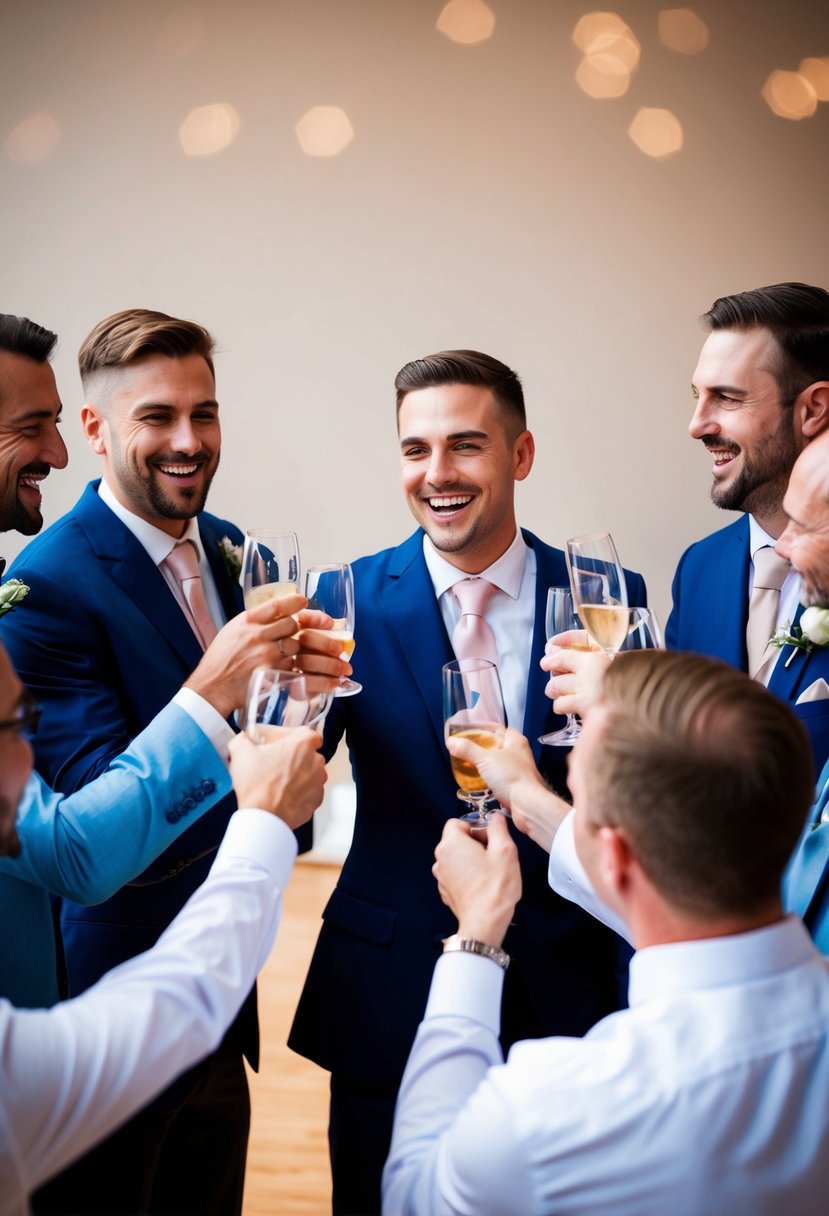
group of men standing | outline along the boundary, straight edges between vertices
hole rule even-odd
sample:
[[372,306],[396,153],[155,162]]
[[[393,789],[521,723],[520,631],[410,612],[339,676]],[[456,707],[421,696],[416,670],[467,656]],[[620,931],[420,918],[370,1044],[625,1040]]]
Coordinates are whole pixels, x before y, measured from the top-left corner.
[[[395,379],[402,486],[418,528],[404,544],[354,563],[360,695],[337,699],[326,723],[322,752],[329,758],[345,735],[358,788],[354,841],[329,905],[288,1042],[331,1073],[330,1148],[336,1213],[378,1213],[400,1082],[427,1003],[435,964],[459,922],[475,930],[451,950],[461,956],[483,945],[510,958],[497,993],[501,1051],[521,1040],[581,1036],[625,1003],[628,944],[576,903],[550,890],[547,857],[530,836],[498,824],[488,854],[508,878],[494,919],[466,911],[477,899],[452,869],[439,887],[432,874],[435,846],[457,806],[443,731],[439,671],[454,655],[452,639],[461,614],[457,583],[480,578],[492,584],[484,617],[494,637],[509,722],[530,740],[536,766],[554,792],[568,792],[564,755],[535,741],[558,723],[544,691],[546,588],[567,583],[564,554],[517,526],[513,488],[531,472],[534,454],[519,377],[500,361],[474,351],[447,351],[407,364]],[[95,818],[116,825],[98,848],[71,840],[59,877],[32,874],[25,802],[20,816],[21,856],[0,861],[0,901],[7,881],[62,895],[61,933],[70,993],[84,992],[112,968],[151,947],[207,877],[235,805],[220,757],[245,678],[257,661],[304,667],[337,677],[345,669],[321,619],[307,616],[296,638],[297,601],[245,614],[223,542],[242,543],[239,529],[203,510],[219,459],[220,430],[210,335],[199,326],[145,310],[131,310],[103,320],[81,346],[82,424],[102,471],[69,513],[29,544],[9,572],[30,587],[24,603],[3,619],[0,635],[19,676],[43,708],[34,742],[38,773],[63,795],[99,788],[165,712],[177,714],[176,730],[200,732],[159,758],[152,750],[124,766],[156,774],[149,795],[161,824],[124,860],[124,812],[104,801]],[[829,293],[801,284],[784,284],[719,300],[706,316],[710,329],[693,381],[698,401],[690,431],[713,454],[713,501],[744,518],[687,551],[678,567],[667,635],[671,648],[712,655],[753,674],[805,721],[819,768],[829,753],[829,649],[758,645],[755,592],[763,591],[765,642],[779,624],[798,632],[801,594],[795,571],[766,572],[766,550],[782,549],[798,563],[796,543],[827,525],[829,494],[820,482],[798,517],[782,505],[794,461],[829,425]],[[239,1212],[250,1111],[242,1055],[256,1065],[258,1027],[252,993],[216,1052],[178,1079],[147,1108],[33,1197],[41,1212]],[[40,528],[40,479],[66,463],[48,344],[22,346],[10,319],[0,333],[0,525],[32,535]],[[23,947],[40,953],[31,990],[22,995],[11,972],[1,994],[22,1005],[54,1003],[60,962],[39,910],[39,938]],[[827,901],[825,839],[807,905],[813,910]],[[646,602],[641,576],[626,572],[631,604]],[[108,875],[92,895],[76,874],[81,870]],[[314,771],[321,759],[308,743],[295,765]],[[480,1128],[479,1153],[489,1153],[499,1129]],[[637,702],[620,698],[617,713],[636,715]],[[40,822],[59,813],[44,794]],[[453,1210],[441,1189],[431,1210]],[[198,754],[200,762],[182,775],[175,766]],[[179,549],[191,567],[182,578]]]

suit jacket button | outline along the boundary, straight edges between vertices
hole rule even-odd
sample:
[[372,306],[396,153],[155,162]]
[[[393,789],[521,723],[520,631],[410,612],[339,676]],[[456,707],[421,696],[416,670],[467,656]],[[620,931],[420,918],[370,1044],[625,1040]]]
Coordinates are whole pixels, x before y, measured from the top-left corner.
[[201,787],[205,794],[211,794],[216,790],[215,782],[211,779],[207,779],[202,782]]

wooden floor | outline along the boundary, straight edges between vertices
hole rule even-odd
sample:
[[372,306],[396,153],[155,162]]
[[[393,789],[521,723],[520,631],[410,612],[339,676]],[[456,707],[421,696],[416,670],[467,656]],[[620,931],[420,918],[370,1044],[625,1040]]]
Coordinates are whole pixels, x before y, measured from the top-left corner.
[[245,1216],[323,1216],[330,1211],[330,1175],[327,1144],[328,1074],[287,1049],[285,1043],[320,925],[320,915],[337,878],[339,867],[298,860],[287,890],[282,920],[272,953],[259,978],[259,1006],[262,1046],[259,1075],[251,1074],[252,1124],[243,1212]]

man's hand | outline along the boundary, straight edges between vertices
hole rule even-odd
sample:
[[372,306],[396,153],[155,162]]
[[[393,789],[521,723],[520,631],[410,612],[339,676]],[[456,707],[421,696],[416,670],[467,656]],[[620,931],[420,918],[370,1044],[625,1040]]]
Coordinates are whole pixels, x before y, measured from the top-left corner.
[[[255,667],[262,666],[288,671],[294,669],[303,647],[295,637],[297,622],[293,617],[307,605],[307,598],[296,593],[265,602],[234,617],[220,630],[185,685],[203,697],[225,718],[244,705],[249,677]],[[330,656],[333,639],[327,639],[328,650],[314,658],[318,670],[335,678],[352,670],[348,664]],[[331,620],[324,613],[311,614],[318,629]]]
[[309,674],[318,674],[331,677],[337,680],[342,676],[351,675],[351,664],[341,658],[342,642],[327,632],[333,625],[333,619],[325,613],[317,610],[307,609],[297,614],[296,620],[299,628],[296,638],[300,648],[294,663],[295,667]]
[[611,659],[602,651],[593,645],[585,630],[573,630],[555,636],[547,642],[544,656],[540,661],[541,669],[553,673],[544,692],[553,702],[553,709],[560,714],[574,713],[584,718],[599,699],[602,679]]
[[293,829],[308,821],[321,802],[327,777],[324,759],[318,750],[322,741],[320,735],[311,728],[273,728],[272,741],[257,745],[244,733],[235,736],[230,744],[230,771],[239,806],[263,809],[276,815]]
[[516,847],[509,833],[506,818],[495,813],[490,819],[485,839],[472,834],[468,824],[453,818],[446,822],[441,840],[435,851],[436,860],[432,869],[442,899],[458,918],[458,934],[500,948],[522,891],[521,877]]
[[503,747],[487,749],[458,735],[447,738],[446,745],[451,754],[474,763],[494,795],[503,806],[509,809],[516,827],[550,853],[555,832],[570,809],[569,805],[550,790],[537,770],[528,741],[519,731],[509,727],[505,732]]

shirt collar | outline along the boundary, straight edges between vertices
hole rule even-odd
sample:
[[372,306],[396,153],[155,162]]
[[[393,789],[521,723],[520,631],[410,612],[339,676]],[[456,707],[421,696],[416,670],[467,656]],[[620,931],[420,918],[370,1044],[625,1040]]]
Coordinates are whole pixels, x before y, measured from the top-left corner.
[[190,540],[195,544],[198,561],[203,556],[196,517],[187,520],[187,526],[181,538],[174,538],[129,510],[116,498],[105,478],[102,478],[98,491],[100,499],[106,504],[145,549],[153,562],[157,565],[161,564],[180,540]]
[[751,560],[754,561],[757,551],[762,548],[768,546],[774,547],[776,543],[775,539],[771,535],[766,532],[753,516],[749,514],[750,548],[750,552]]
[[635,953],[630,963],[629,1003],[633,1007],[657,998],[692,989],[719,987],[744,983],[805,962],[816,951],[799,917],[791,915],[771,925],[748,933],[647,947]]
[[[477,577],[485,578],[516,601],[519,598],[528,548],[519,529],[508,549],[489,567],[481,572]],[[423,533],[423,550],[425,562],[438,599],[456,583],[466,575],[455,566],[445,560],[434,546],[426,533]]]

